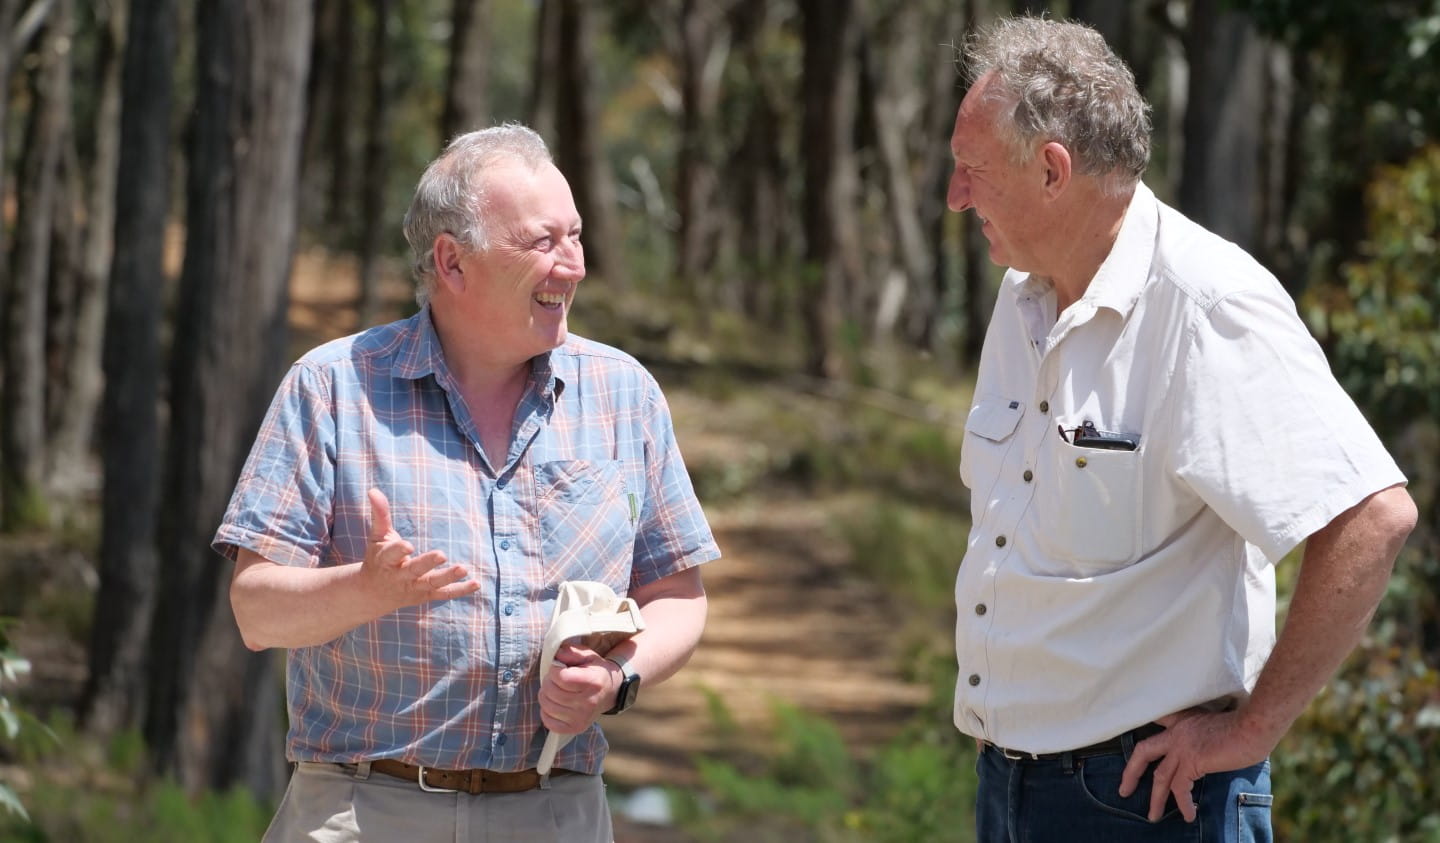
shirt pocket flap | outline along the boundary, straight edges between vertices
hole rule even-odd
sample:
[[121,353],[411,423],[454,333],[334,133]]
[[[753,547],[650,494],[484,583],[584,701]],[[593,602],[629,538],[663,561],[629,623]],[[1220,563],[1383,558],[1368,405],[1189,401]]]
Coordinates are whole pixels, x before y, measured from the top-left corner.
[[1018,401],[988,395],[978,401],[970,412],[965,425],[966,430],[988,440],[999,442],[1003,441],[1013,433],[1024,412],[1024,405]]

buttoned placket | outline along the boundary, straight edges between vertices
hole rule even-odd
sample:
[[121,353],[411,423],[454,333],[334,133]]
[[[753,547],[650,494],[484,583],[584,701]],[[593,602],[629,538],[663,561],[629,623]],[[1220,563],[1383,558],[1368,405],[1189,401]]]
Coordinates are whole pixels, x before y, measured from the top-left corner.
[[528,565],[527,556],[538,555],[539,548],[526,548],[527,530],[522,495],[534,493],[534,489],[515,482],[525,454],[541,432],[552,407],[548,391],[542,393],[531,386],[522,396],[506,462],[494,480],[483,478],[488,484],[487,504],[490,514],[492,551],[496,562],[497,640],[496,663],[496,706],[489,736],[489,752],[493,766],[502,766],[506,757],[526,751],[525,742],[505,732],[503,726],[519,690],[519,681],[526,673],[528,620],[531,609],[524,574]]
[[[990,664],[988,643],[991,631],[1004,606],[1004,596],[998,592],[996,581],[1000,570],[1010,562],[1017,546],[1014,540],[1015,531],[1031,505],[1038,484],[1048,479],[1038,474],[1039,456],[1055,423],[1051,402],[1058,385],[1055,350],[1076,321],[1065,319],[1060,331],[1046,331],[1045,318],[1037,311],[1045,304],[1033,298],[1017,300],[1017,305],[1034,310],[1017,314],[1032,335],[1029,344],[1033,391],[1028,397],[1029,410],[1023,415],[1010,454],[1019,453],[1018,462],[1007,456],[1003,470],[1016,476],[1002,478],[1008,491],[1005,498],[985,520],[990,534],[979,538],[993,547],[986,571],[988,599],[974,606],[971,622],[980,633],[979,640],[986,642],[985,665]],[[965,707],[972,726],[982,727],[993,719],[985,675],[979,667],[973,667],[965,681],[979,692],[978,705]]]

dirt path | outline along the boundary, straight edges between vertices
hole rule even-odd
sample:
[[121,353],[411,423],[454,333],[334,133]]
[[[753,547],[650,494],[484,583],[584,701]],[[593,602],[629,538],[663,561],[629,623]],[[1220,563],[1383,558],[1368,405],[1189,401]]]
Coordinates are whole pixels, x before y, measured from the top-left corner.
[[608,775],[620,786],[693,783],[693,758],[714,748],[715,732],[704,689],[719,695],[736,722],[741,740],[764,741],[777,699],[833,720],[850,745],[867,749],[889,738],[925,700],[928,689],[904,682],[899,675],[898,636],[892,633],[903,607],[887,605],[871,585],[844,573],[842,549],[826,538],[827,512],[804,500],[760,501],[710,510],[710,518],[725,557],[704,569],[710,609],[705,635],[691,662],[667,684],[644,689],[643,703],[628,715],[603,724],[613,747],[607,761]]

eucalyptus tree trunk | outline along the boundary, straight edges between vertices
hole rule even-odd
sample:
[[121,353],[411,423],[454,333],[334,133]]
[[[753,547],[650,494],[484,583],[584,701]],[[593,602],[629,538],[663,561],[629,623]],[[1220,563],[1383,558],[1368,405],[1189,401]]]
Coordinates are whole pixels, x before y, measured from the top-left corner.
[[596,79],[597,59],[595,49],[600,10],[588,0],[551,0],[558,5],[559,20],[556,28],[558,65],[553,70],[559,81],[555,102],[555,154],[559,167],[568,180],[585,227],[585,256],[589,272],[605,279],[612,289],[624,287],[627,277],[616,207],[613,179],[600,137],[600,112]]
[[164,231],[168,219],[171,152],[170,126],[176,41],[175,0],[132,0],[126,36],[114,224],[115,250],[110,272],[103,356],[105,383],[102,405],[101,447],[103,478],[99,584],[89,654],[89,672],[80,707],[82,721],[99,734],[140,727],[144,714],[147,641],[157,586],[156,532],[161,460],[159,441],[160,341],[156,327],[162,319]]
[[1261,176],[1264,91],[1266,79],[1266,46],[1248,17],[1241,12],[1225,9],[1222,0],[1194,0],[1185,45],[1190,68],[1188,102],[1184,120],[1184,153],[1179,194],[1179,209],[1210,230],[1252,252],[1261,244],[1261,212],[1264,182]]
[[311,4],[280,0],[208,0],[198,11],[197,88],[187,191],[187,243],[178,306],[171,383],[171,426],[165,488],[167,507],[161,534],[161,587],[151,635],[151,665],[146,732],[157,766],[177,771],[188,788],[222,788],[242,782],[261,795],[276,794],[284,780],[278,682],[268,654],[246,651],[225,598],[230,570],[208,547],[286,360],[288,286],[296,232],[297,189],[312,16]]
[[443,146],[461,133],[486,127],[489,123],[489,75],[488,66],[491,50],[491,0],[453,0],[450,54],[444,109],[441,122],[441,142]]
[[11,531],[44,526],[48,517],[43,475],[46,464],[46,308],[51,259],[52,214],[59,196],[61,157],[69,130],[71,99],[71,69],[69,43],[72,25],[70,0],[55,0],[40,43],[36,70],[32,72],[30,90],[31,112],[21,159],[16,210],[16,226],[9,287],[5,300],[3,355],[5,398],[0,404],[0,529]]
[[856,92],[854,40],[856,21],[854,0],[803,0],[804,55],[801,85],[804,108],[801,149],[805,149],[803,214],[806,244],[806,266],[801,283],[801,314],[808,351],[806,363],[807,373],[819,377],[840,377],[844,368],[838,342],[843,313],[842,304],[849,281],[843,254],[847,241],[846,220],[854,197],[853,156],[851,148]]
[[[101,367],[107,280],[113,255],[121,88],[121,72],[127,4],[124,0],[112,0],[96,8],[103,13],[97,37],[95,88],[97,105],[93,118],[93,149],[85,183],[78,158],[67,169],[72,188],[66,207],[57,208],[55,237],[72,239],[71,248],[64,250],[73,260],[74,283],[68,305],[67,333],[59,359],[62,370],[50,402],[49,489],[66,506],[88,490],[93,436],[103,385]],[[73,137],[66,147],[73,154],[76,146]]]

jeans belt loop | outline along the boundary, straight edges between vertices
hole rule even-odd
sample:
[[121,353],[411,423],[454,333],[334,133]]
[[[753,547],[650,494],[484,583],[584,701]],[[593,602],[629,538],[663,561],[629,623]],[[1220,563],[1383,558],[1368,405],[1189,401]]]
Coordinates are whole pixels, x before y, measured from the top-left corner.
[[371,762],[367,760],[359,762],[355,764],[355,769],[352,775],[353,778],[361,781],[365,781],[369,779],[371,771]]

